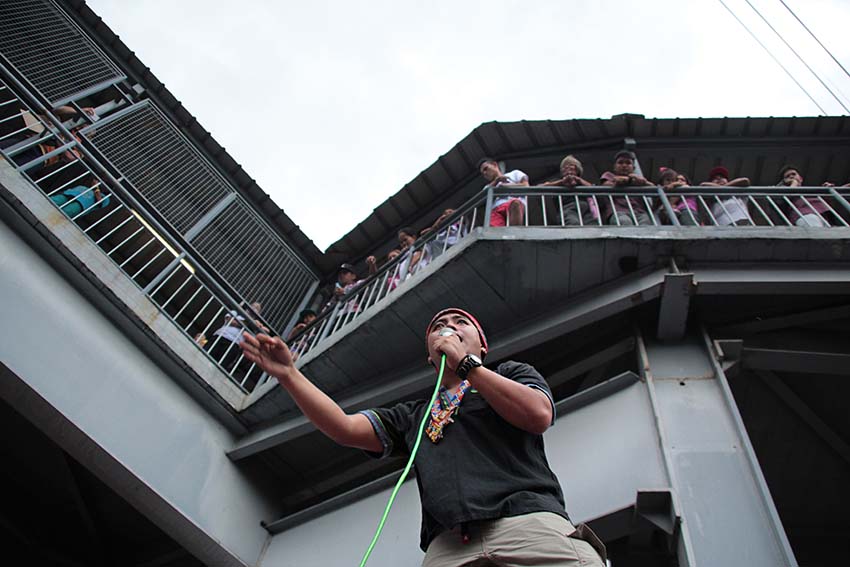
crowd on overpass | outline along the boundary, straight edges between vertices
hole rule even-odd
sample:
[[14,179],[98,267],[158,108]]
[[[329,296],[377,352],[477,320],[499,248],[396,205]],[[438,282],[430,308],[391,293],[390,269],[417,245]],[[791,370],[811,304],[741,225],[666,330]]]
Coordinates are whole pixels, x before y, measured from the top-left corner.
[[[850,222],[850,210],[829,202],[829,197],[795,194],[794,189],[806,187],[803,170],[796,165],[786,164],[778,171],[775,186],[776,203],[772,203],[774,211],[766,207],[756,213],[757,202],[741,193],[752,184],[748,177],[733,177],[726,166],[716,164],[700,184],[694,185],[686,174],[667,167],[659,167],[654,181],[640,171],[635,154],[627,149],[614,154],[611,168],[594,181],[585,178],[583,163],[573,155],[567,155],[560,161],[559,176],[533,184],[528,175],[519,169],[505,171],[500,161],[485,157],[478,162],[478,170],[485,181],[484,189],[515,189],[516,195],[507,195],[503,190],[493,197],[488,218],[490,227],[521,226],[527,224],[528,196],[523,194],[526,187],[559,188],[560,227],[598,226],[649,226],[678,224],[684,226],[757,226],[767,220],[768,214],[784,216],[784,224],[805,227],[847,226]],[[387,288],[390,292],[463,237],[470,229],[469,219],[456,218],[446,226],[446,220],[456,215],[454,209],[447,209],[431,223],[418,231],[411,227],[403,227],[398,232],[398,247],[391,249],[384,259],[383,266],[394,262],[396,267],[385,275]],[[361,279],[352,263],[344,263],[339,267],[330,297],[324,307],[329,309],[355,292],[378,271],[379,260],[372,254],[365,259],[369,275]],[[630,195],[630,189],[662,188],[670,206],[663,206],[659,199],[640,194]],[[358,310],[357,302],[347,299],[342,314]],[[836,187],[832,181],[822,181],[817,184],[824,187]],[[711,193],[710,199],[701,198],[699,192]]]

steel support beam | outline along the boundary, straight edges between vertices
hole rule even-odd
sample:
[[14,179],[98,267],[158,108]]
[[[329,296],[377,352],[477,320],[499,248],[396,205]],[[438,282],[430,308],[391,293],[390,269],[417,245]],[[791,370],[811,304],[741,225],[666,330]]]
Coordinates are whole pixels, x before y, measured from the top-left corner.
[[756,333],[806,325],[850,317],[850,305],[843,305],[795,313],[786,315],[724,326],[713,330],[715,335],[727,337],[739,337]]
[[[797,565],[749,440],[748,436],[708,336],[699,337],[688,335],[680,342],[672,345],[654,341],[645,343],[645,376],[658,426],[659,438],[668,466],[675,505],[681,517],[680,565],[734,565],[741,561],[741,551],[746,550],[746,565],[767,567]],[[671,530],[670,515],[658,513],[653,518]]]
[[814,430],[817,435],[842,458],[850,464],[850,445],[827,424],[780,379],[774,373],[767,370],[758,370],[754,372],[788,407],[810,427]]
[[850,283],[850,271],[846,267],[810,267],[806,268],[771,265],[752,265],[745,268],[724,268],[702,267],[693,269],[697,285],[696,292],[701,295],[713,295],[732,294],[737,295],[816,294],[847,294]]
[[742,361],[745,367],[757,370],[773,370],[811,374],[822,374],[844,376],[850,376],[850,354],[821,352],[784,350],[780,349],[749,348],[745,346],[742,352]]
[[596,369],[621,356],[633,351],[635,347],[635,343],[634,339],[630,337],[597,352],[585,358],[580,361],[553,373],[547,374],[547,380],[551,388],[557,387],[579,376]]
[[661,295],[657,333],[659,340],[679,340],[684,336],[686,329],[693,285],[693,273],[676,273],[665,276],[663,291]]

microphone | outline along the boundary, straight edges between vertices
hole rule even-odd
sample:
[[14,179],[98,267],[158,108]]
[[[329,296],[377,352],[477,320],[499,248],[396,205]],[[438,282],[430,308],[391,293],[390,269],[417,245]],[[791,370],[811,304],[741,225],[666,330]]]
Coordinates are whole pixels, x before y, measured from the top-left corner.
[[439,332],[439,336],[446,337],[451,336],[457,334],[456,331],[450,328],[446,327]]

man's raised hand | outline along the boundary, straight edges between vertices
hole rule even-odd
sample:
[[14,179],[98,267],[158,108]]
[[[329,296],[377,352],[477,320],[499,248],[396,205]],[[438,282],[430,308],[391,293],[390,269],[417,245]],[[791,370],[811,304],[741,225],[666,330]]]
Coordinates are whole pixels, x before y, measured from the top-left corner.
[[243,332],[243,340],[240,344],[245,358],[257,364],[267,373],[280,379],[287,378],[290,372],[294,370],[294,362],[292,354],[286,344],[278,337],[274,337],[261,333],[254,336]]

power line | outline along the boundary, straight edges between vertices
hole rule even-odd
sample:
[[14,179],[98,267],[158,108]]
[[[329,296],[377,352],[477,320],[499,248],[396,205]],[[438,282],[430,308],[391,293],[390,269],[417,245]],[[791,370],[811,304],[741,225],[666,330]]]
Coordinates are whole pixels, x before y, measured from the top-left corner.
[[782,4],[800,24],[823,49],[844,72],[850,78],[850,73],[830,51],[802,21],[787,4],[783,0],[779,0]]
[[794,76],[762,42],[758,38],[746,25],[743,21],[741,21],[733,11],[725,4],[723,0],[718,0],[721,4],[751,36],[771,57],[791,79],[806,95],[821,112],[822,115],[827,115],[826,111],[825,111],[805,88]]
[[846,113],[850,114],[850,109],[843,102],[821,78],[803,58],[773,26],[749,0],[744,0],[751,8],[773,32],[784,44],[803,64],[809,71],[843,108]]

